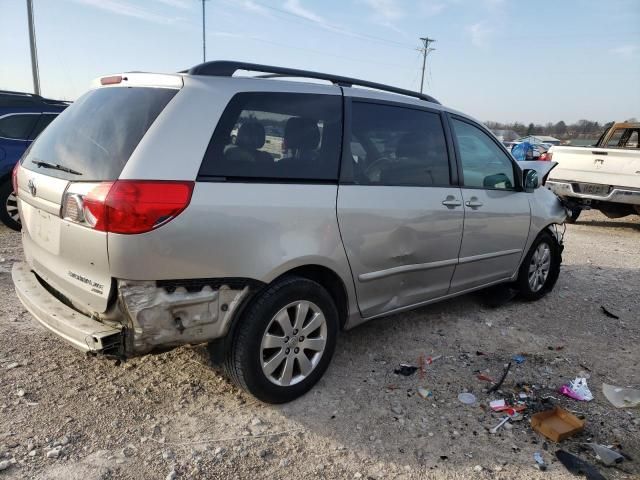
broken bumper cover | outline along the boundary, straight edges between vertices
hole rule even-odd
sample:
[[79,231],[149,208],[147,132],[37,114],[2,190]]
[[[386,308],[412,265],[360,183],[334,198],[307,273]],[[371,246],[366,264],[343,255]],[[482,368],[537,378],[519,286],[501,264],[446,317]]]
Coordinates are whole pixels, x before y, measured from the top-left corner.
[[100,322],[80,313],[66,305],[45,289],[26,263],[14,263],[12,270],[12,277],[17,295],[27,310],[44,326],[79,350],[86,352],[103,353],[119,353],[122,343],[123,329],[111,326]]
[[572,183],[560,181],[548,180],[544,185],[560,197],[569,197],[577,199],[590,200],[605,202],[625,204],[636,205],[640,205],[640,190],[629,189],[621,187],[613,187],[606,196],[580,193],[575,191]]

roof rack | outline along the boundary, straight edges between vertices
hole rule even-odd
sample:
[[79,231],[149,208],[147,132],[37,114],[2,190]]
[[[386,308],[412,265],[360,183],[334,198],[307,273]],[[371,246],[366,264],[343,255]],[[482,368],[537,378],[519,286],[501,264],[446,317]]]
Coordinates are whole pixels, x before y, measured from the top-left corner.
[[348,87],[355,85],[417,98],[432,103],[441,104],[436,99],[428,95],[417,92],[374,82],[347,77],[310,71],[273,66],[242,62],[230,61],[211,61],[194,66],[189,69],[179,72],[194,75],[230,77],[239,70],[261,72],[268,73],[257,78],[294,77],[311,78],[329,81],[339,86]]

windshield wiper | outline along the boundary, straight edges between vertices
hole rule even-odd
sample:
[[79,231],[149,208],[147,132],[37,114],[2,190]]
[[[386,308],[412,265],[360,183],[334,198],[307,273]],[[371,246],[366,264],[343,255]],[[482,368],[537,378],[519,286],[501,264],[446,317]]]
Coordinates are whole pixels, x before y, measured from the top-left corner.
[[62,171],[72,174],[77,175],[81,175],[83,174],[79,172],[67,167],[63,166],[59,164],[54,164],[42,161],[36,160],[32,160],[32,163],[40,167],[59,170]]

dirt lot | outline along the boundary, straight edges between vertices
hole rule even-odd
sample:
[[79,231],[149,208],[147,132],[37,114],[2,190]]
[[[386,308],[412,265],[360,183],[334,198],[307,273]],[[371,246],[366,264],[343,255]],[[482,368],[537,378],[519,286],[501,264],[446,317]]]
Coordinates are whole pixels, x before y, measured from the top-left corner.
[[[482,406],[502,395],[482,393],[488,384],[477,379],[478,371],[495,378],[515,353],[526,353],[525,362],[512,368],[502,392],[513,392],[518,381],[539,387],[538,395],[553,395],[550,400],[586,417],[586,433],[562,443],[562,447],[594,463],[596,458],[581,446],[581,442],[620,443],[634,459],[617,469],[599,467],[607,478],[640,478],[640,410],[615,410],[601,394],[602,382],[640,387],[640,223],[637,218],[613,221],[592,212],[567,229],[563,269],[556,289],[540,302],[529,304],[514,300],[495,309],[486,305],[486,295],[474,294],[367,324],[342,335],[331,367],[319,385],[300,400],[278,407],[263,405],[232,386],[208,366],[204,347],[183,348],[117,365],[112,361],[84,357],[44,330],[24,310],[14,295],[9,271],[13,262],[21,259],[19,235],[0,227],[0,459],[17,461],[0,473],[0,478],[104,479],[117,478],[469,478],[573,478],[552,455],[558,447],[531,431],[527,418],[492,436],[488,431],[501,417]],[[558,386],[585,371],[596,400],[586,404],[558,396]],[[403,377],[392,374],[400,362],[417,362],[420,356],[443,356],[425,368],[426,374]],[[539,451],[550,465],[546,473],[534,469],[533,452]],[[472,391],[480,403],[468,407],[457,400],[459,392]],[[619,321],[605,316],[600,310],[602,304],[620,313]],[[415,394],[418,385],[430,389],[434,396],[426,400]]]

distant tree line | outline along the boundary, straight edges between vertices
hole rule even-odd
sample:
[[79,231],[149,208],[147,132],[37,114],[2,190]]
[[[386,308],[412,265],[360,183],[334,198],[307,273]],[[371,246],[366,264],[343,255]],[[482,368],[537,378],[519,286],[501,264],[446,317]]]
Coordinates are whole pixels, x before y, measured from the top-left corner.
[[[597,137],[607,128],[611,126],[614,122],[609,122],[602,124],[596,121],[582,119],[569,125],[562,120],[556,123],[549,122],[543,125],[531,123],[527,125],[519,122],[509,123],[503,123],[492,121],[486,122],[486,126],[493,131],[498,130],[514,130],[519,136],[532,135],[547,135],[556,137],[560,139],[564,139],[582,137]],[[624,121],[632,122],[636,122],[635,117]]]

